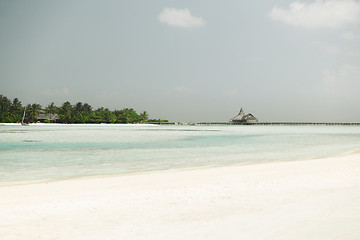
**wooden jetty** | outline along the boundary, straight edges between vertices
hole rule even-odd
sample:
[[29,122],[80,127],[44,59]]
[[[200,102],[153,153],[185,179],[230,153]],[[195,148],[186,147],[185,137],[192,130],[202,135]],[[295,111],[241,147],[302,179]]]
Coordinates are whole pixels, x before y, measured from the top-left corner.
[[170,125],[291,125],[341,125],[353,125],[360,126],[360,122],[258,122],[254,123],[238,122],[201,122],[195,123],[191,122],[191,123],[170,122],[169,122],[153,122],[148,124]]
[[224,122],[200,122],[202,123],[197,123],[197,125],[360,125],[360,122],[266,122],[248,123],[244,123]]

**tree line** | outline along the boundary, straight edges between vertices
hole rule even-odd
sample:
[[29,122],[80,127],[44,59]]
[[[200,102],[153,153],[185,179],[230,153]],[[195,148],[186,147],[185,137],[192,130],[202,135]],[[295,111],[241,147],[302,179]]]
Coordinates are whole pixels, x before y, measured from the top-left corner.
[[139,114],[133,108],[125,108],[121,110],[116,110],[112,111],[107,108],[101,107],[94,110],[92,106],[87,103],[79,102],[73,105],[68,101],[64,102],[61,106],[56,106],[53,102],[49,104],[44,108],[39,104],[35,103],[24,106],[18,98],[10,99],[0,94],[0,122],[7,123],[14,123],[21,122],[25,109],[25,122],[37,122],[39,118],[40,114],[45,114],[55,116],[54,120],[50,120],[46,119],[45,122],[70,123],[135,123],[158,122],[160,121],[167,122],[167,120],[149,119],[149,114],[145,111]]

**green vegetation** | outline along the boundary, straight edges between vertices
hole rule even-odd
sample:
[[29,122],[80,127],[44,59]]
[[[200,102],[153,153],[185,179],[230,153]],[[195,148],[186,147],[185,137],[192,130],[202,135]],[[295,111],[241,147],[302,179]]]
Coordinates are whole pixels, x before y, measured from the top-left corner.
[[[40,116],[46,116],[46,118],[41,120],[47,123],[51,122],[64,123],[130,123],[163,122],[167,122],[167,120],[152,119],[148,120],[149,114],[145,111],[139,114],[137,114],[135,110],[131,108],[125,108],[121,110],[117,110],[111,111],[107,108],[101,107],[95,110],[89,104],[80,102],[73,105],[67,101],[58,107],[52,102],[43,109],[40,104],[28,104],[26,107],[26,113],[25,122],[37,122]],[[0,95],[0,122],[12,123],[21,122],[25,107],[23,107],[20,100],[16,98],[12,101],[3,95]],[[53,116],[53,119],[47,119],[48,116]]]

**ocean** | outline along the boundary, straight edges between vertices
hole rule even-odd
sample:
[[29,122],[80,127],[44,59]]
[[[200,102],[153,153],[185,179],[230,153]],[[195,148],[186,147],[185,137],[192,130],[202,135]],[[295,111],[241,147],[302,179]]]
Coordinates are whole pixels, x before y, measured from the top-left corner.
[[344,154],[350,154],[360,149],[360,127],[356,126],[298,125],[300,126],[222,125],[213,126],[207,125],[196,126],[182,125],[159,125],[81,124],[77,125],[55,124],[34,124],[29,126],[13,125],[0,125],[0,185],[9,185],[59,180],[91,176],[138,173],[152,171],[167,170],[261,163],[276,161],[290,161],[312,159]]

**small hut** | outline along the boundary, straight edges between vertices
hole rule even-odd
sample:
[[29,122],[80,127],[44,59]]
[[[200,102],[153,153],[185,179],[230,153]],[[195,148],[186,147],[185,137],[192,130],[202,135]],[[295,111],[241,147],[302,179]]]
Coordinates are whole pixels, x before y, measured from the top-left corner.
[[230,122],[237,123],[257,123],[258,121],[258,120],[253,114],[249,113],[250,114],[245,114],[245,113],[242,108],[241,109],[238,115],[237,115],[231,119],[230,118]]
[[45,114],[44,112],[41,112],[38,117],[38,121],[41,122],[49,121],[51,122],[55,122],[60,119],[58,114],[50,113]]

